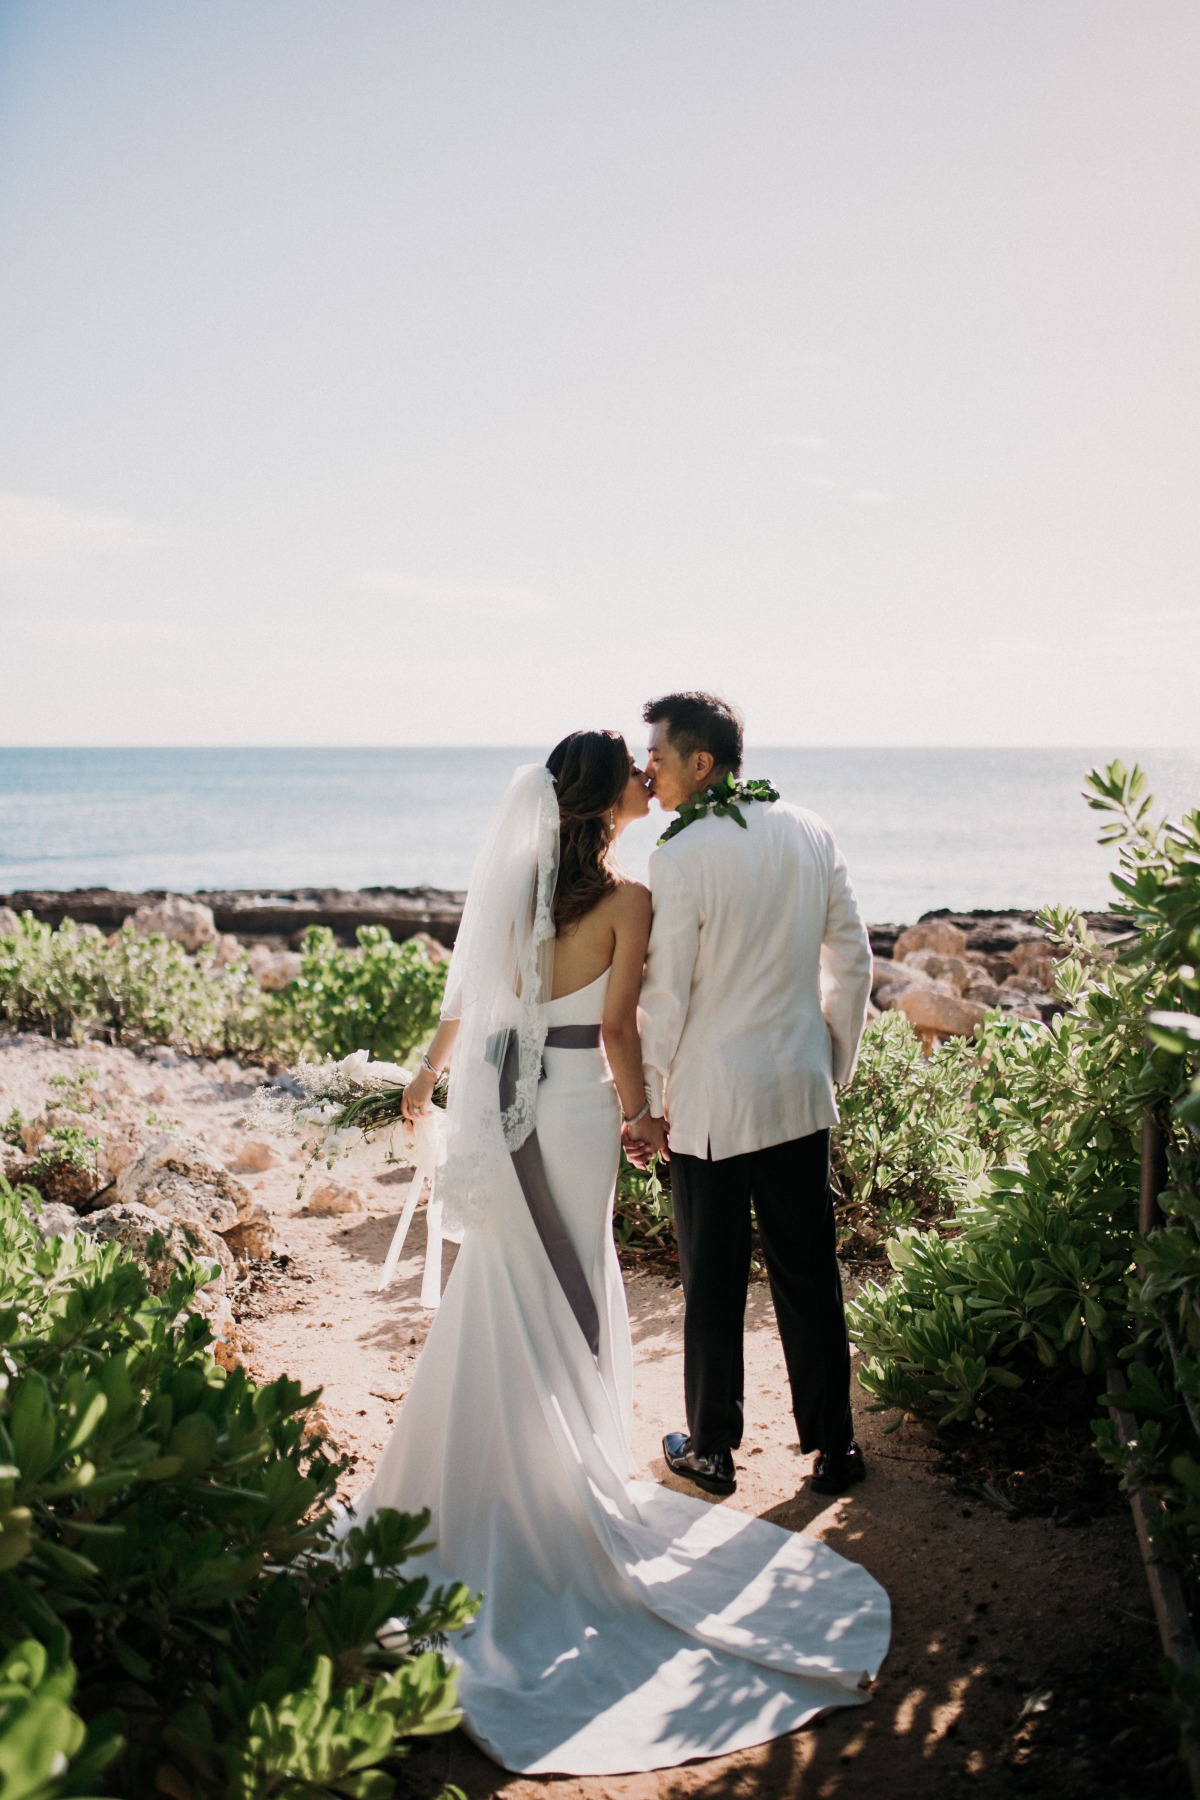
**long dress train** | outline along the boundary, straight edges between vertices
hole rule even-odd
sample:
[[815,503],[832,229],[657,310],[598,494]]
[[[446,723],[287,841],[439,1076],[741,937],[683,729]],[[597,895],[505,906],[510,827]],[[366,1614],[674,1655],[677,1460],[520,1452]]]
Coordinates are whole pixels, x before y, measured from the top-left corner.
[[[360,1517],[379,1505],[432,1509],[436,1546],[427,1570],[436,1581],[463,1580],[485,1597],[477,1620],[452,1643],[466,1731],[498,1763],[513,1772],[592,1774],[644,1771],[734,1751],[791,1731],[826,1708],[859,1703],[886,1654],[891,1621],[887,1594],[864,1569],[807,1537],[648,1481],[631,1481],[632,1372],[629,1324],[610,1223],[619,1152],[619,1102],[600,1049],[547,1048],[536,1126],[552,1194],[586,1273],[600,1314],[599,1358],[593,1358],[535,1229],[516,1175],[507,1165],[486,1222],[467,1233],[398,1422],[371,1485],[353,1509]],[[596,1023],[601,1016],[608,975],[549,1006],[550,1025]]]

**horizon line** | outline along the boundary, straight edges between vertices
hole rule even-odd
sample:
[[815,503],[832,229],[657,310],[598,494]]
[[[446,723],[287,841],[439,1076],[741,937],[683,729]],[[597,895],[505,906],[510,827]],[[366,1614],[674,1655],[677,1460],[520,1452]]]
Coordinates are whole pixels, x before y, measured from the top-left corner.
[[[214,742],[192,743],[0,743],[0,752],[82,751],[157,752],[171,751],[290,752],[388,752],[418,750],[476,750],[481,752],[538,751],[542,744],[529,742],[487,743],[425,740],[413,743],[234,743]],[[1096,754],[1100,746],[1081,742],[991,743],[869,742],[852,743],[752,741],[748,747],[756,753],[779,751],[944,751],[966,752],[1083,751]],[[1143,753],[1179,752],[1200,755],[1200,743],[1140,743],[1135,746],[1125,739],[1112,746],[1112,754],[1120,754],[1134,748]]]

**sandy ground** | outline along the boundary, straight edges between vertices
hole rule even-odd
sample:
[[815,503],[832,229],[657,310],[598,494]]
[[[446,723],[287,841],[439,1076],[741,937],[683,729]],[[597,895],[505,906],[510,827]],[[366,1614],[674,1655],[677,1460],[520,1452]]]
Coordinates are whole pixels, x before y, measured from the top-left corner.
[[[418,1743],[405,1764],[406,1786],[421,1800],[453,1781],[472,1799],[553,1800],[749,1800],[750,1796],[907,1800],[907,1796],[1108,1795],[1181,1792],[1173,1768],[1158,1766],[1165,1740],[1133,1695],[1157,1685],[1158,1644],[1129,1514],[1122,1506],[1082,1526],[1006,1516],[958,1492],[941,1473],[935,1439],[918,1426],[885,1437],[880,1419],[859,1406],[859,1438],[869,1458],[870,1480],[840,1501],[806,1492],[809,1465],[794,1444],[784,1372],[765,1286],[753,1285],[747,1311],[747,1432],[738,1462],[736,1507],[819,1537],[864,1565],[888,1588],[894,1607],[894,1644],[868,1705],[834,1713],[814,1727],[741,1755],[645,1776],[531,1779],[501,1772],[460,1734]],[[247,1283],[238,1299],[244,1361],[264,1380],[285,1372],[322,1391],[321,1406],[332,1435],[354,1460],[352,1487],[364,1486],[402,1406],[431,1316],[417,1302],[425,1236],[420,1212],[393,1286],[380,1293],[376,1277],[407,1190],[399,1171],[356,1178],[363,1209],[337,1218],[302,1217],[295,1193],[300,1156],[276,1139],[270,1168],[242,1176],[275,1218],[284,1265]],[[0,1118],[15,1104],[28,1115],[46,1103],[50,1075],[92,1066],[110,1131],[162,1120],[178,1124],[230,1159],[262,1131],[246,1123],[254,1087],[235,1066],[0,1037]],[[646,1474],[671,1482],[661,1457],[660,1436],[683,1423],[679,1287],[662,1276],[633,1272],[626,1280],[636,1355],[635,1454]]]

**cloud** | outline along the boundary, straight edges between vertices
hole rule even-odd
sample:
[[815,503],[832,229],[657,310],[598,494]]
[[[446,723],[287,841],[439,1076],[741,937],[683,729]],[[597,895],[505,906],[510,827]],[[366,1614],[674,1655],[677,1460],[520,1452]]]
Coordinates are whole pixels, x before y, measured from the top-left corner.
[[814,450],[827,448],[827,441],[823,436],[811,434],[774,434],[767,439],[768,443],[775,446]]
[[477,619],[516,620],[546,617],[558,610],[555,602],[538,591],[520,585],[454,582],[389,571],[365,571],[356,580],[358,591],[417,602],[438,610]]
[[871,488],[856,490],[854,498],[865,504],[878,505],[891,504],[895,499],[895,495],[891,491]]
[[830,477],[819,474],[800,474],[795,477],[798,486],[813,489],[831,489],[834,484]]
[[59,573],[73,570],[97,558],[127,558],[157,547],[161,539],[138,521],[118,515],[72,507],[48,497],[0,492],[0,569],[12,573]]

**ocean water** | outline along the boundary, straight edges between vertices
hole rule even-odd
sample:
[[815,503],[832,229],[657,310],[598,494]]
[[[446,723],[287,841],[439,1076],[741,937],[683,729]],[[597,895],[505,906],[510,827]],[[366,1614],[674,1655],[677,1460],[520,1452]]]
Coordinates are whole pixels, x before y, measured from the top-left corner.
[[[0,889],[99,886],[172,889],[409,886],[464,887],[488,818],[516,765],[545,756],[546,747],[519,749],[0,749]],[[1117,755],[1116,750],[764,749],[747,751],[746,774],[770,776],[786,797],[825,816],[847,857],[865,915],[871,922],[910,921],[929,908],[1030,907],[1061,900],[1095,910],[1108,905],[1111,854],[1094,842],[1101,819],[1080,797],[1084,771]],[[1140,760],[1164,809],[1173,815],[1200,805],[1200,752],[1120,750],[1126,761]],[[642,874],[662,822],[656,808],[649,820],[630,828],[623,839],[622,861],[631,874]]]

